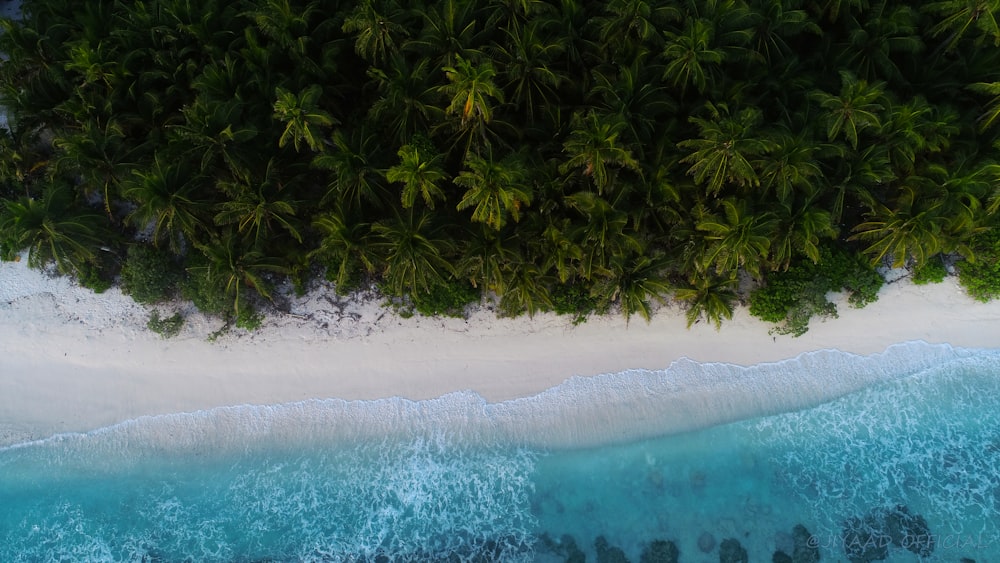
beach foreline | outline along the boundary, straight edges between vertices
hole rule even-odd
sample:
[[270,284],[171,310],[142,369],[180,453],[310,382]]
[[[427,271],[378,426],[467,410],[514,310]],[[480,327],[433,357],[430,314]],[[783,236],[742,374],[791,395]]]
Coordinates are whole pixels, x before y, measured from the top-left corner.
[[99,296],[59,278],[49,278],[20,263],[0,263],[0,444],[10,444],[66,432],[84,432],[144,416],[196,411],[242,404],[266,405],[327,398],[362,400],[401,397],[412,400],[432,399],[457,391],[473,391],[491,403],[538,395],[571,379],[634,370],[663,370],[682,357],[697,362],[719,362],[746,366],[795,358],[805,352],[830,349],[864,355],[879,353],[899,342],[948,343],[959,348],[997,348],[1000,334],[1000,302],[979,303],[966,296],[953,277],[938,285],[917,286],[903,280],[884,287],[878,302],[859,310],[839,301],[839,319],[813,323],[809,332],[797,338],[770,335],[769,326],[740,309],[720,330],[701,322],[687,330],[683,310],[666,306],[658,310],[650,323],[610,316],[593,317],[578,326],[570,318],[546,314],[520,318],[498,318],[490,310],[476,310],[465,319],[400,317],[376,301],[342,302],[323,308],[316,296],[308,296],[296,305],[309,314],[274,317],[253,334],[229,334],[212,343],[206,339],[218,327],[209,319],[192,314],[181,336],[164,340],[144,327],[149,312],[114,289]]

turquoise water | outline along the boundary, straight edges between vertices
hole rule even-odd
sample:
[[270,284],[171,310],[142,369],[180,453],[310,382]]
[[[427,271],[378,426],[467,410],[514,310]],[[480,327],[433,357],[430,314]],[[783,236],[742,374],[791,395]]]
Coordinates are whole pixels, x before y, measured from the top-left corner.
[[668,561],[675,547],[681,561],[716,561],[738,541],[752,561],[771,561],[776,549],[805,561],[811,548],[825,561],[923,561],[1000,561],[1000,352],[956,350],[946,346],[907,343],[872,358],[825,352],[752,368],[682,362],[660,372],[631,372],[571,381],[537,397],[493,405],[472,394],[455,394],[433,401],[316,401],[268,407],[240,407],[141,419],[87,434],[73,434],[0,449],[0,561],[562,561],[583,555],[587,561]]

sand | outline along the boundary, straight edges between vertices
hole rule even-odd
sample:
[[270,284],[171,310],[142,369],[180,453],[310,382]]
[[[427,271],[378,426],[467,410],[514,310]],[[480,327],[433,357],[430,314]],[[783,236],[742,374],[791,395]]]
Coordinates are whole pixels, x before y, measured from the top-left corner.
[[65,432],[84,432],[141,416],[194,411],[229,405],[286,403],[311,398],[372,399],[397,396],[417,400],[437,397],[454,391],[471,390],[494,402],[535,395],[574,376],[591,376],[634,368],[663,369],[679,358],[744,365],[787,359],[811,350],[834,349],[861,354],[879,353],[894,343],[918,340],[970,348],[1000,348],[1000,302],[985,304],[969,299],[953,277],[938,285],[915,286],[905,277],[884,286],[878,302],[858,310],[839,300],[840,318],[813,323],[809,332],[799,338],[769,335],[770,325],[756,320],[743,307],[719,331],[703,322],[687,330],[682,306],[669,304],[659,308],[649,324],[636,317],[628,323],[620,316],[593,317],[578,326],[568,317],[544,314],[514,319],[498,318],[490,309],[473,310],[466,319],[404,318],[386,308],[371,294],[338,299],[324,283],[288,303],[289,313],[276,313],[255,333],[235,329],[211,341],[210,336],[222,323],[200,315],[182,302],[160,308],[166,315],[181,307],[188,317],[180,336],[165,340],[145,327],[150,311],[114,289],[99,296],[68,281],[28,269],[23,262],[0,264],[0,446]]

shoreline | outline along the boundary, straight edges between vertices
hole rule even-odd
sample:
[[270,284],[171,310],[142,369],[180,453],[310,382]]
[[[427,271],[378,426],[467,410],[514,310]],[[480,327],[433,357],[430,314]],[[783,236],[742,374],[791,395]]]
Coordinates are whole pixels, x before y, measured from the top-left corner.
[[675,305],[660,306],[650,323],[613,315],[594,317],[574,327],[572,318],[540,313],[533,318],[497,318],[491,310],[479,309],[465,319],[402,317],[373,300],[335,299],[320,290],[290,301],[290,313],[271,317],[254,334],[236,330],[211,343],[207,339],[220,323],[191,313],[180,336],[166,340],[144,328],[149,311],[114,289],[98,296],[61,278],[52,279],[17,262],[0,264],[0,447],[68,432],[85,432],[148,415],[201,411],[221,406],[282,404],[312,399],[366,400],[396,397],[422,401],[461,391],[474,391],[490,404],[538,395],[576,376],[586,377],[632,370],[663,370],[679,359],[746,366],[789,359],[811,351],[832,349],[864,356],[882,352],[893,344],[915,341],[973,349],[996,348],[1000,325],[1000,300],[984,304],[967,297],[953,276],[935,285],[916,286],[905,279],[884,286],[877,302],[858,310],[837,299],[839,318],[813,322],[808,333],[798,338],[768,335],[769,327],[740,307],[719,332],[703,321],[686,330],[683,310]]

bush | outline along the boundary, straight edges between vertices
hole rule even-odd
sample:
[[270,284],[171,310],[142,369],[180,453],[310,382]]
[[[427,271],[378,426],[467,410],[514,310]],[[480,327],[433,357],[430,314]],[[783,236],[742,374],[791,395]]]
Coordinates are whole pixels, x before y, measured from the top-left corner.
[[325,279],[334,284],[334,291],[339,296],[347,296],[363,287],[365,281],[362,268],[359,263],[356,268],[347,269],[342,273],[332,267],[327,267],[325,273]]
[[234,300],[227,292],[225,286],[210,275],[210,270],[203,267],[207,262],[205,258],[199,254],[193,254],[190,259],[188,275],[183,279],[180,285],[182,296],[193,303],[200,311],[210,315],[214,315],[229,319],[234,312]]
[[970,242],[970,247],[975,257],[975,261],[962,261],[957,264],[960,283],[973,298],[983,302],[1000,297],[1000,229],[993,230],[974,236]]
[[252,332],[258,329],[263,324],[264,316],[251,306],[242,306],[236,319],[236,326]]
[[468,304],[478,303],[481,297],[480,291],[465,280],[450,280],[445,284],[434,287],[428,294],[415,294],[411,296],[415,310],[424,316],[433,316],[444,315],[454,317],[463,317]]
[[86,263],[82,264],[76,273],[77,282],[83,287],[87,288],[94,292],[99,294],[104,292],[108,289],[113,286],[114,269],[114,265],[110,254],[104,253],[103,255],[99,255],[99,259],[103,259],[100,264]]
[[159,311],[154,310],[151,314],[146,326],[152,331],[164,338],[170,338],[176,336],[183,325],[184,320],[180,313],[175,313],[171,316],[166,318],[161,318]]
[[806,275],[806,269],[791,269],[784,273],[772,276],[767,285],[754,291],[750,297],[750,313],[767,322],[780,323],[772,330],[778,334],[791,334],[798,337],[807,331],[810,319],[814,316],[837,317],[836,306],[827,300],[826,295],[832,290],[830,280],[822,277],[811,278]]
[[550,295],[554,312],[559,315],[574,315],[574,324],[579,324],[586,321],[587,317],[598,309],[599,300],[591,294],[590,289],[584,285],[571,283],[567,284],[556,284],[551,288]]
[[947,270],[944,264],[941,260],[933,259],[915,269],[912,275],[912,280],[915,285],[923,285],[931,283],[941,283],[948,274]]
[[864,258],[841,248],[823,247],[818,264],[805,259],[794,264],[786,271],[772,274],[766,285],[751,293],[749,310],[751,314],[765,321],[779,324],[772,330],[776,333],[799,336],[807,332],[810,319],[815,316],[837,317],[837,307],[826,298],[827,292],[845,290],[849,292],[848,302],[853,306],[861,307],[875,301],[884,280]]
[[128,248],[126,259],[121,271],[121,286],[124,293],[130,295],[135,301],[145,304],[151,304],[164,301],[172,297],[182,276],[182,271],[171,253],[148,245],[134,244]]

